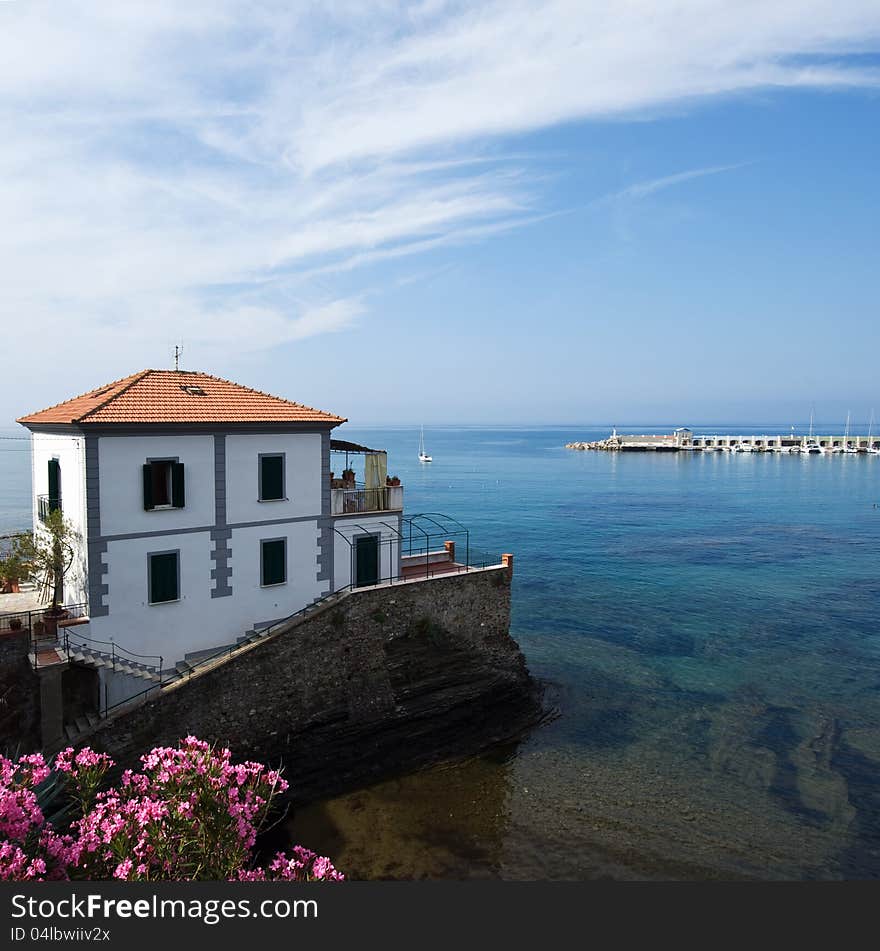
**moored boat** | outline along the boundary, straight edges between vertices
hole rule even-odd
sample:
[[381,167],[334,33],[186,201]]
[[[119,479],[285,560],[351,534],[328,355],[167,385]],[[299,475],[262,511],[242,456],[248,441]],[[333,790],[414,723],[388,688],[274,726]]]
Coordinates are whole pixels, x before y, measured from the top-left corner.
[[421,426],[420,436],[419,453],[418,457],[420,463],[432,463],[432,456],[426,453],[424,441],[424,428]]

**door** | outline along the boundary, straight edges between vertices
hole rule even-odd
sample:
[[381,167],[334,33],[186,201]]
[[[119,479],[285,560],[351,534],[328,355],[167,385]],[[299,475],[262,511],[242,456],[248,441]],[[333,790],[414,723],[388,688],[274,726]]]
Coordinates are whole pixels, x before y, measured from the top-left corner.
[[376,584],[379,580],[379,536],[361,536],[356,538],[355,547],[355,575],[357,587]]

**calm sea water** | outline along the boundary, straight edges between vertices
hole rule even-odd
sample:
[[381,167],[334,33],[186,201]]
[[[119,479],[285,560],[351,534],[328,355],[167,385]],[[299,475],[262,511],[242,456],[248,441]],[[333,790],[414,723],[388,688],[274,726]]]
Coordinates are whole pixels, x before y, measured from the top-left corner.
[[0,536],[26,528],[30,526],[32,509],[31,496],[31,469],[30,448],[27,431],[20,427],[0,427]]
[[[405,484],[407,510],[452,514],[469,527],[474,548],[515,553],[512,632],[561,715],[517,744],[483,757],[388,782],[301,810],[292,821],[293,836],[324,851],[352,877],[499,877],[510,878],[879,877],[880,857],[880,457],[811,457],[721,453],[627,454],[566,451],[564,442],[608,435],[574,428],[510,429],[430,429],[425,435],[434,463],[419,465],[417,431],[346,429],[341,436],[389,450],[389,471]],[[29,462],[26,453],[0,454],[0,527],[19,527],[29,512]]]
[[347,437],[389,450],[389,470],[402,476],[408,510],[449,513],[469,526],[475,547],[515,553],[512,630],[535,676],[545,681],[561,716],[512,749],[373,787],[305,810],[293,821],[293,834],[331,852],[339,866],[360,877],[628,878],[633,877],[875,877],[880,867],[880,457],[806,457],[770,454],[574,452],[564,443],[608,434],[568,428],[483,430],[431,429],[425,436],[434,463],[418,465],[416,431],[350,430]]

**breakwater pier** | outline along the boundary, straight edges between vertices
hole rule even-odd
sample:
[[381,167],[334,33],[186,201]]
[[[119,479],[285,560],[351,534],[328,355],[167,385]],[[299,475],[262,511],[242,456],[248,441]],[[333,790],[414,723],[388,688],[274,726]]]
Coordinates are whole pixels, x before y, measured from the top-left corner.
[[830,452],[880,454],[880,434],[864,436],[846,434],[840,435],[802,435],[793,433],[770,435],[696,435],[689,429],[682,427],[668,434],[620,434],[615,428],[606,439],[589,442],[569,442],[565,448],[578,450],[627,451],[729,451],[752,452],[797,452],[808,451],[818,453]]

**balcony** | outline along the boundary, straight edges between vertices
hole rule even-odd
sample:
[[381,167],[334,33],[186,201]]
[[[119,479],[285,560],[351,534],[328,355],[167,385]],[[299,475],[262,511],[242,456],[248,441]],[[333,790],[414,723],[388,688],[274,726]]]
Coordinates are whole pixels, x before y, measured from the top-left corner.
[[[334,478],[334,472],[330,471],[331,499],[331,514],[335,516],[341,515],[386,512],[401,512],[403,508],[403,488],[399,483],[399,479],[388,475],[386,450],[372,448],[349,441],[335,439],[330,441],[330,454],[329,468],[333,470],[342,462],[342,478]],[[360,470],[365,482],[357,482],[354,466],[359,459],[363,460]]]
[[61,496],[37,495],[37,508],[39,520],[45,523],[50,513],[61,509],[62,505]]
[[391,511],[399,511],[403,509],[403,486],[397,485],[374,488],[368,488],[361,484],[347,484],[345,485],[332,485],[331,490],[331,515],[337,515]]

